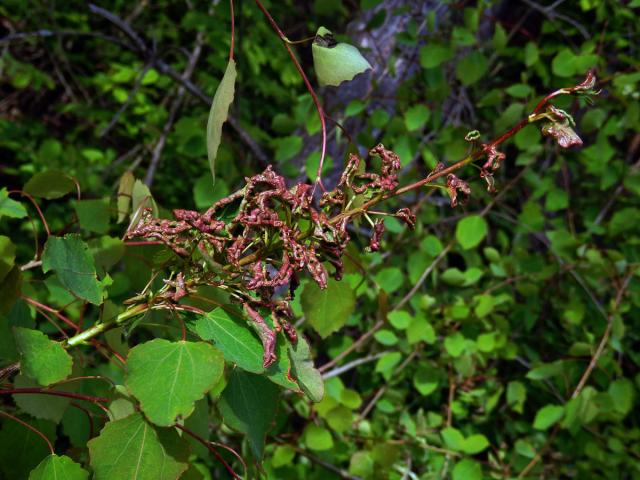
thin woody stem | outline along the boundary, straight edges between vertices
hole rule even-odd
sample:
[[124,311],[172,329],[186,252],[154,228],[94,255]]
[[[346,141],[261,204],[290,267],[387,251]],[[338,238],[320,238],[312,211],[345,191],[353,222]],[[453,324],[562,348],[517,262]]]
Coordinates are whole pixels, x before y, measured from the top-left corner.
[[323,108],[309,80],[291,47],[291,43],[260,0],[255,0],[257,5],[269,22],[274,30],[283,42],[287,51],[293,62],[314,102],[319,118],[321,125],[322,142],[321,149],[321,154],[319,164],[317,171],[316,185],[320,184],[322,189],[321,174],[326,153],[327,141],[327,135],[325,115]]

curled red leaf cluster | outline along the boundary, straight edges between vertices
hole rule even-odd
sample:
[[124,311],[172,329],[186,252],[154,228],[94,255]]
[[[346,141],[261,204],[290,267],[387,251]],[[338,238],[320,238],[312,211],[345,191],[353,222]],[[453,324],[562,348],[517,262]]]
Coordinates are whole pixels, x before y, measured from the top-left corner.
[[[322,288],[326,288],[329,276],[341,279],[343,271],[342,257],[350,239],[347,227],[352,215],[339,215],[350,208],[356,196],[367,199],[392,191],[398,187],[399,156],[379,145],[370,151],[370,155],[381,159],[378,173],[364,171],[361,158],[352,154],[335,188],[323,194],[319,202],[319,208],[315,208],[311,185],[302,182],[289,189],[284,179],[269,166],[264,172],[246,179],[244,188],[217,202],[204,213],[186,210],[173,210],[174,220],[153,218],[150,210],[144,210],[138,222],[127,233],[127,238],[138,237],[160,241],[168,247],[182,260],[175,280],[165,282],[169,288],[163,295],[166,300],[176,302],[202,284],[224,288],[243,308],[263,343],[265,368],[275,361],[276,332],[284,330],[290,340],[296,342],[296,333],[290,322],[292,314],[288,304],[298,284],[298,274],[305,271]],[[383,220],[376,220],[370,249],[378,250],[384,229]],[[415,217],[407,207],[394,214],[412,228],[415,224]]]

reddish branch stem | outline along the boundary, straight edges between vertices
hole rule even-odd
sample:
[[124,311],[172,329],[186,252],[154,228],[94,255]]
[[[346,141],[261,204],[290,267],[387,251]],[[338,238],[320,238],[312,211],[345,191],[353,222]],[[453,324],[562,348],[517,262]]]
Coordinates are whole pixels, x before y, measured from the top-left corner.
[[4,390],[0,390],[0,395],[27,394],[40,394],[64,397],[87,401],[98,404],[101,403],[106,403],[110,400],[103,397],[99,397],[61,391],[49,390],[38,388],[25,387],[23,388],[17,388]]
[[55,451],[53,446],[51,442],[46,435],[36,428],[32,426],[20,419],[4,411],[0,410],[0,415],[2,415],[13,420],[27,428],[42,438],[47,444],[50,451],[51,455],[55,455]]
[[320,185],[324,192],[324,188],[321,181],[321,174],[326,153],[327,141],[327,136],[326,123],[324,111],[319,99],[312,86],[309,80],[291,47],[286,36],[267,10],[263,5],[260,0],[255,0],[258,7],[260,9],[282,41],[285,47],[314,102],[320,120],[322,137],[321,154],[317,172],[316,185]]
[[78,332],[80,331],[80,326],[76,324],[71,320],[67,317],[63,315],[57,310],[53,308],[39,302],[29,297],[23,296],[22,295],[22,299],[27,302],[38,308],[53,314],[62,321],[68,326]]
[[234,60],[234,45],[235,29],[234,6],[233,0],[229,0],[230,10],[230,19],[231,25],[230,42],[229,61]]
[[8,192],[10,194],[17,193],[28,198],[33,205],[36,209],[43,223],[47,236],[50,236],[51,234],[48,224],[39,206],[35,200],[32,196],[26,193],[21,190],[12,190]]
[[208,441],[189,429],[179,424],[175,424],[175,427],[182,431],[186,433],[206,447],[223,465],[225,468],[232,476],[235,479],[241,480],[243,478],[238,475],[235,472],[224,459],[212,444]]

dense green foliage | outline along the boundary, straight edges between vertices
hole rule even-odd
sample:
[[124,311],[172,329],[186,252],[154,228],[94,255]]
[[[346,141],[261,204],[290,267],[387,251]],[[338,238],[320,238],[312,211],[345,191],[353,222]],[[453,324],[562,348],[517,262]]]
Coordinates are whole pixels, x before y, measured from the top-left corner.
[[264,365],[262,339],[220,288],[205,287],[183,303],[185,310],[147,309],[148,291],[162,291],[176,262],[168,248],[123,240],[127,225],[145,205],[166,219],[174,208],[205,210],[270,164],[290,180],[314,180],[320,157],[320,124],[313,102],[281,41],[253,2],[236,1],[235,96],[215,159],[216,182],[212,185],[206,130],[211,103],[229,62],[230,11],[228,2],[109,2],[102,6],[137,33],[127,35],[117,23],[84,2],[3,1],[0,10],[0,166],[0,478],[192,479],[231,478],[231,471],[246,478],[478,479],[489,478],[640,478],[640,426],[635,415],[640,378],[638,351],[640,207],[640,64],[638,52],[640,2],[584,0],[543,5],[532,2],[265,1],[265,5],[291,41],[314,35],[322,24],[361,50],[374,69],[336,87],[316,85],[310,42],[293,46],[329,115],[329,155],[323,168],[326,185],[335,185],[351,151],[365,152],[380,142],[401,156],[401,186],[426,177],[441,161],[450,166],[474,148],[464,137],[476,128],[484,142],[503,133],[524,118],[548,92],[580,83],[588,69],[596,69],[600,93],[594,105],[570,95],[552,101],[574,117],[585,147],[564,149],[529,124],[500,148],[508,156],[494,176],[497,193],[488,192],[479,168],[470,166],[456,173],[470,183],[472,194],[467,204],[452,209],[445,188],[419,189],[379,204],[382,211],[408,207],[418,216],[415,231],[389,215],[379,252],[367,252],[372,227],[365,219],[353,227],[342,281],[330,279],[325,290],[304,276],[292,303],[299,337],[295,345],[278,336],[275,364]]

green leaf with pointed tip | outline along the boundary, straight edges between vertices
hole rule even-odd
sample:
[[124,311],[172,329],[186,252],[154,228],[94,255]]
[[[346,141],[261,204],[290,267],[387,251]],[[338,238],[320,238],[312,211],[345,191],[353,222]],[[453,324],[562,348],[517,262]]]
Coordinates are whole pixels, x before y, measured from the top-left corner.
[[333,279],[329,279],[326,289],[322,289],[314,282],[307,282],[301,295],[301,302],[304,313],[311,326],[324,338],[344,325],[355,306],[355,294],[348,284],[344,282],[339,282]]
[[0,282],[2,282],[6,276],[11,270],[15,263],[15,252],[16,248],[14,244],[11,242],[10,238],[2,235],[0,235]]
[[206,134],[207,134],[207,151],[209,164],[212,176],[212,180],[215,184],[215,163],[221,139],[222,131],[222,127],[228,116],[229,108],[234,98],[236,77],[237,75],[234,59],[230,59],[222,79],[215,93],[212,103],[208,119]]
[[20,355],[21,371],[27,376],[35,380],[41,385],[46,386],[64,379],[71,374],[72,366],[72,359],[60,343],[50,340],[46,335],[39,331],[20,327],[14,327],[14,334],[18,351]]
[[167,449],[153,426],[146,422],[141,414],[135,414],[120,420],[108,422],[97,437],[88,442],[90,462],[95,474],[94,479],[99,480],[127,479],[132,480],[175,480],[187,469],[188,465],[177,460]]
[[55,170],[48,170],[36,174],[30,178],[24,186],[23,191],[35,197],[49,199],[55,199],[60,198],[73,191],[76,187],[72,177],[63,172]]
[[297,381],[300,387],[309,398],[314,402],[320,402],[324,395],[324,384],[321,373],[314,367],[309,345],[304,337],[300,336],[295,345],[289,345],[288,351],[291,362],[291,372],[293,376]]
[[565,411],[563,405],[556,405],[550,404],[543,407],[536,413],[533,424],[533,428],[540,430],[546,430],[553,425],[559,421],[564,415]]
[[232,373],[219,401],[218,405],[225,423],[232,428],[246,434],[255,457],[261,459],[263,455],[265,436],[275,417],[279,391],[278,387],[262,376],[246,372],[240,369],[236,368]]
[[118,214],[117,223],[122,223],[128,214],[132,199],[133,189],[135,182],[135,178],[132,172],[127,171],[120,178],[116,201]]
[[29,480],[84,480],[89,477],[89,473],[67,456],[50,455],[43,460],[29,475]]
[[141,180],[135,180],[132,190],[132,224],[140,217],[142,209],[151,208],[153,216],[158,217],[158,207],[147,185],[145,185]]
[[232,315],[221,307],[216,309],[201,317],[195,322],[194,330],[201,339],[212,341],[222,351],[226,360],[235,363],[245,370],[255,373],[260,373],[264,372],[263,363],[263,348],[261,343],[249,329],[243,318],[238,315]]
[[488,230],[488,226],[486,221],[483,217],[476,215],[472,215],[464,218],[457,224],[456,231],[456,238],[463,249],[467,250],[476,246],[486,237]]
[[2,188],[0,191],[0,218],[6,216],[12,218],[22,218],[27,216],[27,211],[21,203],[9,198],[8,196],[8,192],[6,188]]
[[69,234],[62,237],[50,236],[46,242],[42,260],[42,267],[44,272],[55,271],[61,284],[75,295],[96,305],[100,305],[103,300],[103,292],[101,284],[98,282],[93,258],[90,253],[87,244],[76,234]]
[[9,313],[20,296],[22,285],[22,274],[19,266],[14,266],[0,283],[0,316]]
[[370,64],[355,46],[345,43],[335,43],[332,33],[324,27],[320,27],[317,32],[312,47],[312,53],[316,74],[320,85],[339,86],[342,82],[352,80],[356,75],[372,68]]
[[157,339],[138,345],[130,350],[127,361],[126,387],[140,401],[142,410],[150,421],[160,426],[172,426],[178,417],[186,418],[193,412],[195,402],[201,398],[215,385],[222,375],[224,368],[224,361],[222,353],[206,342],[191,342],[183,341],[173,342],[163,339]]

